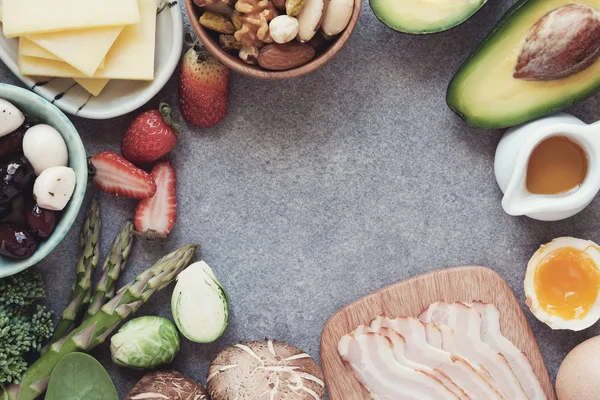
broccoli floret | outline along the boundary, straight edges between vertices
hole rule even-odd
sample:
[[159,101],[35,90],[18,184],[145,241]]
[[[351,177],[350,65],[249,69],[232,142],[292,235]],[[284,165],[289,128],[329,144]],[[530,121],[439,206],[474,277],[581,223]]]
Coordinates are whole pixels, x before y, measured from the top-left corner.
[[40,350],[44,342],[50,338],[53,332],[52,313],[45,307],[39,303],[45,296],[45,287],[40,273],[28,272],[0,280],[0,387],[12,383],[18,383],[27,368],[27,357],[33,352]]
[[0,306],[10,306],[14,305],[25,306],[44,299],[45,295],[45,286],[41,274],[31,271],[27,271],[20,274],[2,279],[0,279]]

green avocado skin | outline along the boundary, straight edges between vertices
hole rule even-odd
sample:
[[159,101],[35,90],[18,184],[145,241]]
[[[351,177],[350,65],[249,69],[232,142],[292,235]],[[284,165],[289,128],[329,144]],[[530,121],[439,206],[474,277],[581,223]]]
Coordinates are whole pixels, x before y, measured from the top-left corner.
[[[524,111],[513,115],[490,119],[471,116],[461,105],[461,84],[468,77],[472,70],[477,68],[480,60],[487,56],[488,49],[499,39],[504,35],[510,34],[511,23],[522,13],[545,2],[547,0],[519,0],[514,6],[509,9],[459,69],[452,79],[448,87],[446,99],[448,106],[471,126],[483,129],[500,129],[515,126],[558,111],[589,98],[600,90],[600,81],[581,88],[575,95],[546,99],[539,104]],[[572,2],[565,1],[565,5]]]
[[471,9],[468,13],[462,15],[458,18],[442,21],[439,26],[433,27],[411,28],[395,21],[387,15],[381,6],[386,2],[395,1],[393,0],[369,0],[370,7],[378,20],[390,28],[398,32],[417,35],[420,35],[437,33],[449,30],[465,22],[480,10],[487,2],[487,0],[482,1]]

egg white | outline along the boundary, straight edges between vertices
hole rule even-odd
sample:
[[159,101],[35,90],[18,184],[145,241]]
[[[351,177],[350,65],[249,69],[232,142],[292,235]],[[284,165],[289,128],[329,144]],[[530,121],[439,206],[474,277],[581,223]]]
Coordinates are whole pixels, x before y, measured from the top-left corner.
[[555,330],[567,330],[578,331],[583,330],[595,324],[600,318],[600,292],[594,304],[586,315],[580,319],[566,319],[559,316],[549,314],[539,303],[535,289],[535,274],[538,267],[544,258],[554,251],[561,248],[570,247],[584,251],[595,262],[597,267],[600,267],[600,248],[594,242],[570,237],[561,237],[554,240],[547,244],[542,246],[533,256],[529,262],[524,283],[527,304],[536,318],[545,323]]

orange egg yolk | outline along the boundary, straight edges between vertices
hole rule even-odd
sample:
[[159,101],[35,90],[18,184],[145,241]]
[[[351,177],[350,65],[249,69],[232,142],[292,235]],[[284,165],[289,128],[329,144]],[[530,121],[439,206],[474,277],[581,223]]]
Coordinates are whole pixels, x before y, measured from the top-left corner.
[[535,290],[540,305],[547,313],[566,319],[581,319],[588,313],[596,301],[600,290],[600,272],[594,260],[582,250],[571,247],[565,247],[554,250],[543,259],[538,266],[535,273]]

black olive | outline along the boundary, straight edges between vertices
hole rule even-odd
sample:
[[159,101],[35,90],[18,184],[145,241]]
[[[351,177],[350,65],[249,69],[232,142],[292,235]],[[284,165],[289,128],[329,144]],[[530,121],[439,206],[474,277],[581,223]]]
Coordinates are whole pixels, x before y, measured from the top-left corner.
[[17,196],[29,185],[34,181],[35,173],[33,168],[27,159],[23,156],[19,156],[0,167],[0,203],[2,204],[7,203]]
[[25,219],[32,233],[40,238],[45,239],[49,237],[57,226],[60,216],[60,212],[40,208],[34,200],[30,198],[27,202],[25,210]]
[[23,226],[11,224],[0,224],[0,255],[3,255],[12,258],[20,259],[29,257],[37,250],[38,244],[36,240],[32,236]]
[[6,218],[11,215],[11,214],[13,211],[13,207],[11,202],[7,202],[9,203],[1,204],[0,205],[0,219],[2,219]]
[[5,163],[9,162],[11,158],[21,153],[22,151],[23,140],[26,130],[25,126],[21,126],[20,128],[6,136],[0,138],[0,163]]

